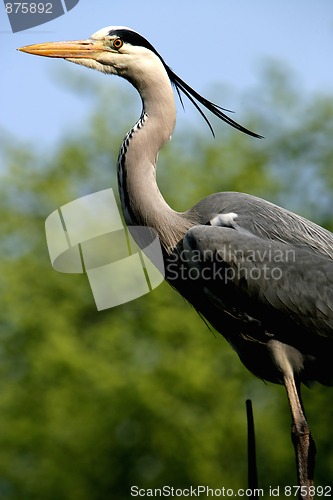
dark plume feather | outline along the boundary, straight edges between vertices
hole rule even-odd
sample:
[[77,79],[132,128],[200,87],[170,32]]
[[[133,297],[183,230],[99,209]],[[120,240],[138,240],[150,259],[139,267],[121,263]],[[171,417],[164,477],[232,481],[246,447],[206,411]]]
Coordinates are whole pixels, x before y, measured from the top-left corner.
[[226,115],[223,111],[230,111],[215,104],[199,94],[170,69],[162,60],[171,81],[175,87],[181,102],[183,106],[183,103],[180,92],[183,92],[196,108],[203,117],[208,125],[214,137],[215,134],[212,126],[204,112],[196,101],[197,101],[216,116],[228,124],[240,131],[256,138],[263,138],[262,136],[255,133],[239,124]]
[[181,92],[190,100],[202,116],[208,125],[214,137],[215,136],[213,128],[209,120],[198,103],[199,103],[220,119],[240,131],[256,138],[262,138],[262,136],[251,131],[239,124],[226,115],[223,111],[229,111],[208,100],[199,94],[176,74],[171,69],[166,63],[154,47],[140,34],[134,31],[126,29],[116,29],[109,33],[113,35],[115,34],[130,44],[144,47],[150,50],[158,56],[162,62],[170,79],[176,90],[182,106],[184,107]]

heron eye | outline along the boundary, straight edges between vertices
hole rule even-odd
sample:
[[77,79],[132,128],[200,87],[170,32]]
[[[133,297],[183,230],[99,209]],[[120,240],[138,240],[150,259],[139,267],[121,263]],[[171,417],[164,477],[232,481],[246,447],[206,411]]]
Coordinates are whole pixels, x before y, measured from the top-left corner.
[[119,38],[117,38],[113,41],[113,45],[115,49],[119,50],[123,45],[123,40]]

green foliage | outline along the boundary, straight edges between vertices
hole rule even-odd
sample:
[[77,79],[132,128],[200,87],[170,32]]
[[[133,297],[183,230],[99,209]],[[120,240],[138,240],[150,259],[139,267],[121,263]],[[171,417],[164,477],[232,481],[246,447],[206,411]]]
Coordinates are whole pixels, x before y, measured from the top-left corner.
[[[44,235],[44,220],[54,209],[80,196],[115,185],[115,161],[125,122],[115,133],[113,121],[120,116],[116,102],[126,102],[129,98],[93,88],[99,98],[86,128],[70,136],[51,153],[12,141],[2,144],[6,167],[1,184],[1,226],[0,398],[0,497],[6,499],[129,499],[131,485],[149,488],[207,485],[211,487],[247,488],[245,399],[251,398],[254,403],[260,483],[261,488],[296,484],[293,451],[289,436],[290,419],[286,396],[281,387],[264,384],[249,374],[223,339],[209,330],[189,305],[165,284],[134,302],[102,312],[96,311],[86,276],[55,273],[49,262]],[[266,98],[264,116],[253,112],[246,122],[268,138],[257,142],[225,127],[216,129],[217,141],[190,130],[181,132],[160,156],[159,181],[168,201],[177,209],[185,209],[201,197],[218,190],[241,190],[299,207],[306,215],[316,214],[318,222],[328,223],[332,204],[333,115],[332,96],[304,100],[291,89],[287,77],[270,71],[259,93]],[[333,456],[331,389],[316,387],[311,391],[305,390],[305,405],[318,447],[317,484],[332,484]],[[289,122],[282,127],[275,121],[277,110],[288,113]],[[88,80],[82,91],[93,90]]]

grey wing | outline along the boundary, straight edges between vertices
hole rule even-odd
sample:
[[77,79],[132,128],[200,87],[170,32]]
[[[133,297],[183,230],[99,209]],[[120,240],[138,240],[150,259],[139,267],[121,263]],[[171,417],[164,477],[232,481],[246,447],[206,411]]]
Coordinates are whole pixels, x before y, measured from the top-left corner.
[[211,195],[202,200],[189,211],[189,215],[193,214],[200,214],[198,221],[201,225],[211,224],[219,226],[228,226],[240,231],[249,231],[252,235],[256,235],[265,240],[273,240],[287,244],[304,246],[315,253],[323,255],[333,259],[333,233],[300,216],[269,202],[248,194],[232,192],[225,192]]
[[189,256],[188,263],[189,267],[196,270],[196,276],[201,277],[194,286],[200,286],[206,298],[220,309],[247,321],[258,321],[263,329],[282,341],[287,329],[289,336],[294,334],[295,338],[308,332],[311,339],[313,334],[333,340],[333,262],[331,258],[320,255],[306,248],[258,236],[246,230],[215,226],[195,226],[185,234],[183,245]]

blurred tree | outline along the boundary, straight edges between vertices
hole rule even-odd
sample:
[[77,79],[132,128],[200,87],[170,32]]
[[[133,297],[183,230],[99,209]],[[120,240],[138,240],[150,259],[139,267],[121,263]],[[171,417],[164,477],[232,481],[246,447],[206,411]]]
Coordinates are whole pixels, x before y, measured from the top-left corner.
[[[290,436],[290,416],[283,388],[272,385],[268,387],[248,373],[222,338],[209,330],[191,308],[166,284],[134,302],[102,312],[96,312],[86,276],[60,274],[53,271],[48,258],[44,235],[44,221],[51,212],[63,204],[88,193],[115,186],[115,162],[120,141],[133,117],[119,112],[118,103],[123,106],[130,98],[110,90],[111,81],[101,88],[85,77],[75,87],[90,96],[94,108],[86,127],[66,136],[66,140],[47,155],[39,146],[19,144],[16,138],[2,138],[2,146],[6,169],[0,185],[1,221],[0,401],[0,497],[6,499],[90,500],[130,498],[130,485],[152,488],[168,485],[181,488],[202,485],[218,488],[246,488],[246,444],[245,398],[253,399],[257,432],[260,487],[295,485],[295,468]],[[257,93],[264,98],[263,114],[253,111],[245,122],[267,137],[265,141],[255,141],[225,127],[216,129],[217,141],[191,128],[180,132],[161,154],[158,174],[162,191],[171,205],[181,211],[209,193],[220,190],[239,190],[262,196],[302,212],[329,226],[332,206],[333,120],[333,96],[305,98],[294,91],[289,75],[270,66]],[[318,449],[316,476],[318,484],[333,485],[333,443],[331,389],[316,386],[311,393],[305,389],[305,404]],[[115,131],[113,117],[123,120]],[[278,121],[286,113],[288,120]]]

